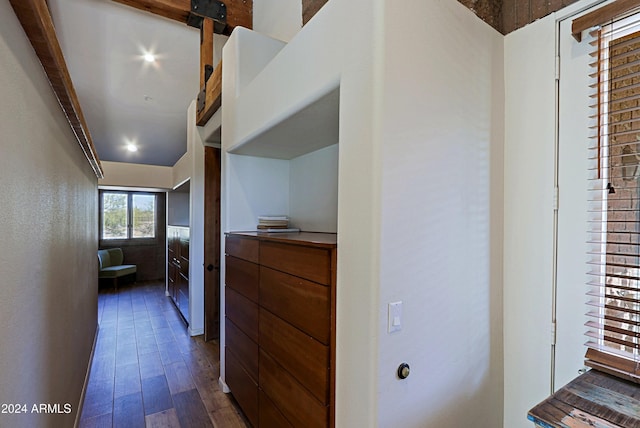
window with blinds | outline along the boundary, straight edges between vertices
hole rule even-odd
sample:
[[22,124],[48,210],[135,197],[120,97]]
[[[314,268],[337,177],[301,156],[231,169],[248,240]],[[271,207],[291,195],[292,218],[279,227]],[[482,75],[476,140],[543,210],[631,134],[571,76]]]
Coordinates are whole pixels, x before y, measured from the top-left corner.
[[589,219],[589,264],[587,340],[586,365],[640,383],[640,108],[640,14],[610,21],[590,34],[590,41],[594,47],[591,73],[594,105],[591,127],[593,131],[590,148]]

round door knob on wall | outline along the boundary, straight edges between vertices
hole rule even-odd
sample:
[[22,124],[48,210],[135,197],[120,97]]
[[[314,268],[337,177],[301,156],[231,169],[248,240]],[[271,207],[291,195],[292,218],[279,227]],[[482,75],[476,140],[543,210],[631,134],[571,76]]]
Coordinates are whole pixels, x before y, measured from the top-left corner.
[[401,363],[397,370],[397,376],[401,379],[405,379],[409,376],[410,372],[410,366],[406,363]]

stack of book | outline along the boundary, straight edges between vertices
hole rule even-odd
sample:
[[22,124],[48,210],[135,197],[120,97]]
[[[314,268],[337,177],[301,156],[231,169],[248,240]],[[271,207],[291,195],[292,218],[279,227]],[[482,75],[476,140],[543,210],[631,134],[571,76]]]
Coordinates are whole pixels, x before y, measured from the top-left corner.
[[257,228],[259,232],[298,232],[299,229],[289,227],[289,218],[286,216],[281,215],[277,216],[258,216],[258,224]]

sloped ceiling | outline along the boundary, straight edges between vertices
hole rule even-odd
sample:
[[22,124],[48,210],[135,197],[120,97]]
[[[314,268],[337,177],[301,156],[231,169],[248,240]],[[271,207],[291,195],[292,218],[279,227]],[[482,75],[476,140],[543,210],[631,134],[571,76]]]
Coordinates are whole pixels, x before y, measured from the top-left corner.
[[[106,0],[49,0],[49,5],[63,53],[100,160],[171,166],[186,152],[186,111],[191,101],[197,96],[199,83],[199,31],[185,25]],[[144,53],[153,53],[157,60],[152,63],[144,62]],[[138,151],[132,153],[125,148],[129,142],[138,146]]]

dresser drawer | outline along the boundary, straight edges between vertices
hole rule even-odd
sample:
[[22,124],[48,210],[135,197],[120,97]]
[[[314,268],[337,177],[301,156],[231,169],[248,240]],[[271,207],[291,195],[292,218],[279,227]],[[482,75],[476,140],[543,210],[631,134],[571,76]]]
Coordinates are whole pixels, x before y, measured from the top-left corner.
[[258,376],[258,370],[259,352],[257,343],[252,340],[243,332],[228,318],[226,318],[225,327],[225,338],[226,347],[230,349],[247,372],[257,384]]
[[260,348],[266,352],[305,387],[324,405],[328,405],[329,385],[329,348],[266,310],[260,309]]
[[242,367],[238,362],[238,358],[226,347],[225,356],[226,360],[225,365],[225,381],[234,397],[242,409],[246,417],[254,427],[258,426],[259,415],[258,408],[259,401],[258,396],[258,386]]
[[324,428],[328,426],[329,409],[317,400],[285,370],[261,349],[260,354],[260,376],[259,385],[267,396],[293,426],[298,426],[308,428],[320,427]]
[[179,265],[180,267],[180,273],[186,277],[188,280],[189,276],[189,260],[182,257],[181,256]]
[[245,237],[233,236],[227,236],[225,240],[225,250],[226,254],[240,258],[251,262],[258,263],[259,251],[259,240]]
[[180,251],[180,256],[185,259],[189,260],[189,252],[190,248],[189,241],[188,239],[180,239],[179,243]]
[[259,418],[260,428],[293,428],[293,427],[280,411],[266,395],[263,390],[259,390]]
[[258,330],[259,310],[258,305],[240,294],[229,287],[225,287],[225,315],[254,342],[258,343]]
[[330,291],[328,287],[271,269],[261,266],[260,271],[260,305],[310,335],[324,344],[328,346],[330,338]]
[[278,270],[316,282],[327,285],[330,284],[331,272],[330,260],[331,262],[330,251],[326,249],[264,241],[260,243],[260,264]]
[[259,294],[259,265],[231,256],[226,256],[225,261],[225,280],[226,286],[230,287],[257,303]]

